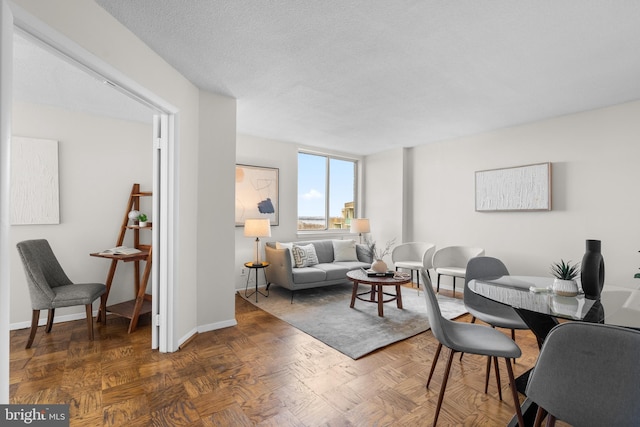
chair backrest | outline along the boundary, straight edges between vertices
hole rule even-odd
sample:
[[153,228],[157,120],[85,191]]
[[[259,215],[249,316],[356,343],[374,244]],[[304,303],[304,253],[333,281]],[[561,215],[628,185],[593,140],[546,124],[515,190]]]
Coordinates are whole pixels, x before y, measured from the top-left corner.
[[436,249],[436,245],[430,244],[430,246],[424,253],[422,258],[423,268],[428,270],[429,269],[433,268],[433,262],[432,264],[433,255]]
[[437,297],[433,289],[431,280],[424,270],[420,272],[424,286],[424,293],[427,306],[427,314],[432,332],[436,339],[445,346],[450,347],[452,344],[448,338],[447,329],[447,322],[451,322],[442,316]]
[[434,268],[445,267],[452,267],[465,268],[469,260],[472,258],[484,255],[484,249],[475,247],[459,246],[449,246],[438,249],[434,252],[432,263]]
[[547,336],[543,345],[536,365],[529,378],[526,395],[558,419],[577,426],[637,426],[640,420],[640,394],[638,390],[637,380],[640,376],[640,365],[637,360],[640,353],[640,331],[615,326],[581,322],[568,322],[556,326]]
[[508,269],[502,261],[497,258],[482,256],[472,258],[468,261],[466,269],[464,296],[464,302],[466,306],[485,312],[491,312],[491,308],[499,304],[495,302],[476,294],[468,289],[468,284],[470,280],[482,278],[495,278],[509,274]]
[[66,275],[55,256],[47,240],[42,239],[22,241],[18,243],[17,248],[21,258],[26,275],[33,309],[43,309],[50,308],[51,302],[56,295],[51,288],[72,284],[71,280]]
[[391,254],[392,262],[403,261],[409,261],[422,262],[424,254],[431,249],[436,247],[433,244],[425,242],[409,242],[398,245],[393,249]]

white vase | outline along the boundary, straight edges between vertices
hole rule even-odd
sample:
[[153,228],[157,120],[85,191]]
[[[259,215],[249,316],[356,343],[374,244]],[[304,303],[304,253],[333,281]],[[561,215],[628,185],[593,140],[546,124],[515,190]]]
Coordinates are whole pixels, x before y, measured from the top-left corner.
[[552,288],[553,292],[557,295],[564,296],[577,296],[578,292],[577,282],[574,280],[565,280],[557,278],[554,281]]
[[386,263],[382,260],[381,259],[377,259],[372,263],[371,268],[372,270],[378,273],[384,273],[387,271],[387,267]]
[[147,222],[145,221],[139,221],[139,227],[145,227],[147,226]]

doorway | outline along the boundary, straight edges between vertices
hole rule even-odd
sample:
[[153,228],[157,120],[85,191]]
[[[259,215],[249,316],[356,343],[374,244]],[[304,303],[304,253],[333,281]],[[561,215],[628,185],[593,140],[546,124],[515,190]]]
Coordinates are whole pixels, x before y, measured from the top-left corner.
[[9,274],[11,253],[9,219],[9,148],[11,135],[12,99],[13,39],[17,31],[70,61],[79,68],[92,75],[100,78],[109,85],[140,103],[155,111],[152,137],[153,151],[154,230],[152,240],[153,250],[152,290],[154,306],[152,347],[157,348],[162,352],[174,351],[172,335],[172,306],[165,303],[173,284],[168,272],[173,262],[173,255],[168,249],[173,239],[173,227],[170,218],[170,207],[168,201],[172,200],[175,186],[172,158],[175,148],[175,134],[174,116],[178,111],[171,105],[131,80],[96,57],[25,12],[5,0],[1,0],[0,19],[1,23],[0,46],[0,253],[0,339],[4,350],[0,352],[0,378],[7,378],[6,387],[0,388],[0,403],[8,402],[9,346],[4,344],[9,342]]

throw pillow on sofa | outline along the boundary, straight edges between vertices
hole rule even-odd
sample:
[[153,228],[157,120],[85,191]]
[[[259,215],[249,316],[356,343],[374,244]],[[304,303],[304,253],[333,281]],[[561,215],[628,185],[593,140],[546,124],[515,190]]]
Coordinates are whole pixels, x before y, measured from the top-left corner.
[[358,261],[356,249],[356,242],[353,240],[333,240],[334,261],[338,262],[341,261]]
[[293,255],[295,262],[295,267],[299,268],[311,266],[318,264],[318,260],[314,245],[312,244],[307,245],[303,246],[299,246],[294,244],[292,250]]

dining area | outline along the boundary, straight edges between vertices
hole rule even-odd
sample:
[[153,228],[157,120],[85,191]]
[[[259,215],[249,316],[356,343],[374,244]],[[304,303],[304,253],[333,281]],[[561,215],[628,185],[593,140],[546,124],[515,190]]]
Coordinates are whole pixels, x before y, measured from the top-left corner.
[[[540,351],[535,367],[515,378],[515,389],[525,398],[508,425],[554,425],[556,420],[575,426],[640,425],[640,398],[637,393],[637,384],[640,379],[640,365],[636,362],[640,349],[640,290],[608,284],[604,286],[604,270],[595,290],[578,281],[578,290],[573,294],[554,291],[554,277],[509,275],[507,271],[493,271],[489,268],[481,274],[466,277],[465,298],[485,300],[488,307],[497,307],[497,311],[512,310],[535,335]],[[473,262],[484,263],[491,257],[479,257]]]

